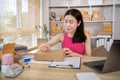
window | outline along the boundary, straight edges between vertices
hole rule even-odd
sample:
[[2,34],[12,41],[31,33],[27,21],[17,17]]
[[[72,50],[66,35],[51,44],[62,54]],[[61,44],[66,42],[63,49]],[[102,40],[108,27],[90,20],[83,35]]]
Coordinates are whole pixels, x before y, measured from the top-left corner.
[[[29,48],[35,46],[36,46],[36,39],[35,39],[39,33],[37,33],[37,34],[32,31],[31,32],[31,28],[35,28],[36,22],[35,12],[36,8],[36,4],[37,2],[35,1],[38,1],[39,4],[39,1],[38,0],[0,0],[0,27],[1,33],[0,37],[2,37],[6,43],[11,42],[16,42],[14,43],[25,45],[29,47]],[[22,27],[23,28],[29,31],[29,34],[26,30],[26,32],[21,31]]]
[[1,6],[0,11],[0,28],[12,27],[10,28],[15,27],[16,27],[16,12],[17,14],[16,9],[16,0],[0,0],[0,8]]

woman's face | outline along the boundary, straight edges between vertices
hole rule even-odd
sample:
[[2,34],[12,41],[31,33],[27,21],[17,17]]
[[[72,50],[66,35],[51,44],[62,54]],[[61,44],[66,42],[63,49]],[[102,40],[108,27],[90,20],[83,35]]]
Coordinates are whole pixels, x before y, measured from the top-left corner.
[[77,26],[81,25],[80,24],[80,22],[78,23],[76,19],[74,19],[76,18],[71,15],[67,15],[66,14],[64,23],[65,31],[69,33],[74,33],[76,30]]

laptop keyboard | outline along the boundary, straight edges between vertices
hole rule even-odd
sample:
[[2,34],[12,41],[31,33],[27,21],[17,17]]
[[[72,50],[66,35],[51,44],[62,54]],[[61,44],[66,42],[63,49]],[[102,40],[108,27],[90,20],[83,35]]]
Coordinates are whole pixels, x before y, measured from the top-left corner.
[[102,72],[105,62],[105,60],[99,60],[101,61],[96,61],[88,62],[84,62],[85,65],[99,72]]
[[104,64],[100,64],[102,65],[98,65],[92,66],[95,68],[101,71],[103,70],[103,68]]

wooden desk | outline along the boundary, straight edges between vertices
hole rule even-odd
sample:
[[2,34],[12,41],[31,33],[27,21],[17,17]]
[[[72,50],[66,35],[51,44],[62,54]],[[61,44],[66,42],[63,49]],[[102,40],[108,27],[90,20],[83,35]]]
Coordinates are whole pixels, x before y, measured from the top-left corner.
[[[95,72],[97,76],[98,76],[102,79],[100,80],[120,80],[120,71],[116,72],[109,73],[103,74],[98,73],[93,70],[82,64],[81,67],[81,69],[67,69],[53,68],[49,68],[48,65],[50,64],[36,63],[31,63],[31,68],[29,69],[24,69],[23,73],[18,76],[19,77],[13,78],[4,78],[3,74],[1,72],[0,75],[0,80],[77,80],[76,76],[75,75],[76,73],[85,72]],[[82,59],[83,63],[85,61],[91,61],[104,59],[106,58],[94,57],[86,57]]]

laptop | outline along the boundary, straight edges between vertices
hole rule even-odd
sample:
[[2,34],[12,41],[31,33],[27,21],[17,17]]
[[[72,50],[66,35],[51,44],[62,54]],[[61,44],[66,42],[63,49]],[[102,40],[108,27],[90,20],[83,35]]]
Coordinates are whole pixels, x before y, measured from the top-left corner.
[[120,71],[120,40],[114,40],[114,41],[111,46],[109,53],[108,51],[107,59],[105,60],[94,61],[88,62],[84,62],[83,64],[93,69],[98,72],[105,73],[117,71]]

